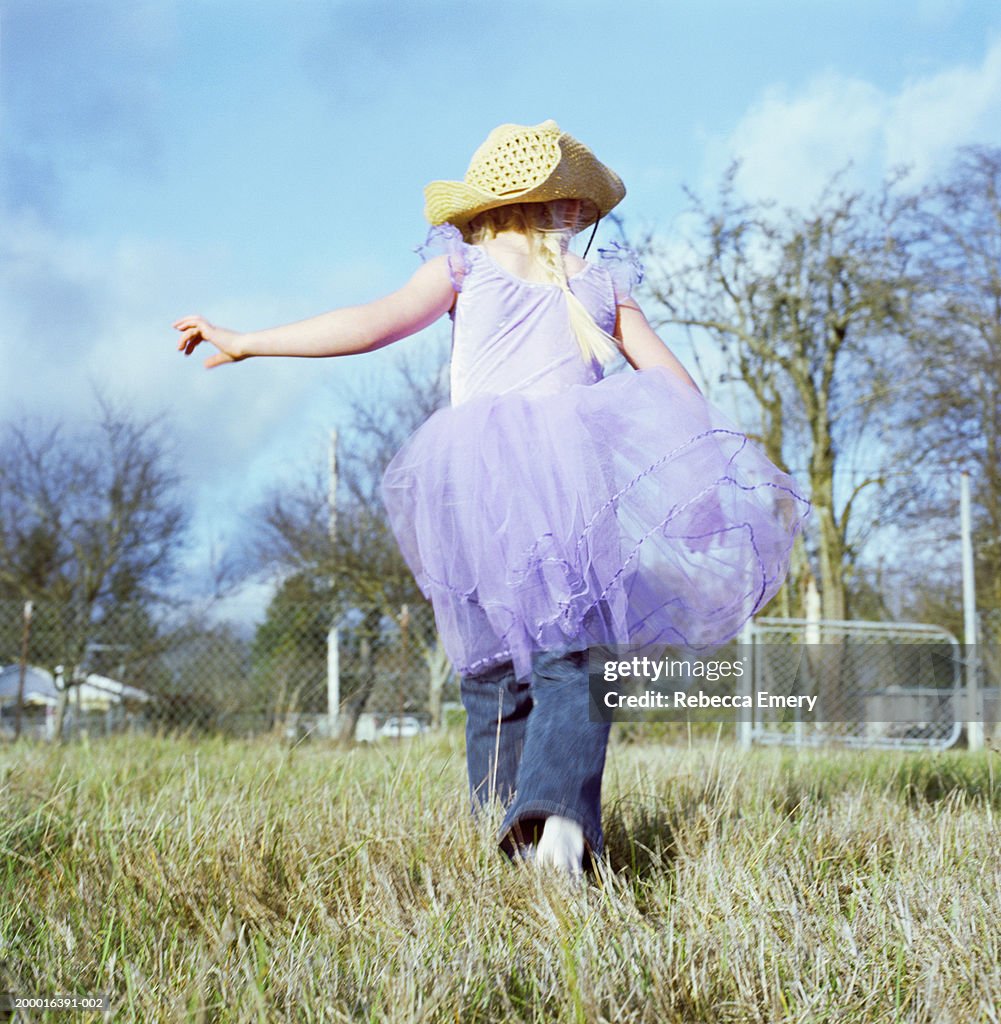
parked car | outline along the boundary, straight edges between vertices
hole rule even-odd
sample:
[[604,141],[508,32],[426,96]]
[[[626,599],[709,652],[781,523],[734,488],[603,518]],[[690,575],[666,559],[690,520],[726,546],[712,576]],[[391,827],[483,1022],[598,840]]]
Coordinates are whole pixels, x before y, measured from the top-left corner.
[[416,717],[411,715],[404,716],[393,716],[387,719],[378,731],[381,738],[414,737],[427,731],[427,726]]

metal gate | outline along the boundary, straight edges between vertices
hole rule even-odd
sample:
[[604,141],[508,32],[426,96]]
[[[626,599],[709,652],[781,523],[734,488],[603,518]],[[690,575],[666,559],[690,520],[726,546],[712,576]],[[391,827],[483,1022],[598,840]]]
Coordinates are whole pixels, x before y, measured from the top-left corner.
[[[751,623],[741,638],[751,667],[740,683],[749,700],[737,729],[743,743],[810,745],[828,744],[919,749],[946,749],[959,740],[965,718],[967,693],[963,685],[963,652],[955,636],[942,628],[926,624],[762,618]],[[788,697],[812,698],[812,710],[789,708]],[[763,693],[778,706],[774,709],[758,696]]]

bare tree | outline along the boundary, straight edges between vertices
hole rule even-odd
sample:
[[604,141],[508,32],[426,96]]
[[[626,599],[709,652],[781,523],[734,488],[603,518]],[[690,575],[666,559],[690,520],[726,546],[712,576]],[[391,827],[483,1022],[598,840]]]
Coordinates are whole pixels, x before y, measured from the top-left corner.
[[[173,575],[174,559],[181,545],[184,513],[163,432],[157,420],[143,419],[101,400],[96,425],[72,433],[65,425],[33,423],[7,424],[0,435],[0,598],[36,601],[36,629],[43,661],[64,664],[69,678],[93,650],[106,649],[101,638],[115,639],[116,624],[126,623],[137,642],[152,641],[156,634],[148,610],[164,593]],[[116,665],[144,652],[118,650],[113,653]]]
[[[919,255],[920,289],[911,337],[910,358],[915,368],[912,406],[907,422],[906,443],[899,446],[897,458],[910,472],[914,485],[896,490],[901,509],[914,521],[934,525],[937,537],[956,537],[958,472],[970,472],[973,493],[978,606],[988,611],[1001,609],[1001,148],[973,147],[961,150],[945,179],[927,188],[913,208],[914,234]],[[991,618],[999,627],[995,640],[1001,640],[1001,616]],[[959,587],[954,573],[946,573],[952,577],[954,596]]]
[[[728,375],[740,383],[761,424],[754,435],[774,462],[809,482],[816,552],[808,553],[801,541],[794,552],[791,585],[802,593],[810,572],[809,557],[816,558],[824,618],[845,619],[847,586],[857,555],[868,535],[868,524],[852,520],[861,494],[885,479],[880,466],[886,457],[875,445],[865,450],[879,418],[886,415],[898,365],[893,359],[909,310],[908,251],[897,225],[900,209],[891,181],[874,197],[844,189],[839,175],[831,180],[810,212],[776,212],[773,204],[741,202],[735,192],[736,165],[726,175],[714,207],[689,194],[698,231],[682,258],[668,256],[654,244],[647,248],[654,269],[651,291],[662,312],[657,322],[703,331],[714,341]],[[853,472],[852,455],[861,449],[864,471]],[[793,603],[787,591],[781,597],[787,615]]]

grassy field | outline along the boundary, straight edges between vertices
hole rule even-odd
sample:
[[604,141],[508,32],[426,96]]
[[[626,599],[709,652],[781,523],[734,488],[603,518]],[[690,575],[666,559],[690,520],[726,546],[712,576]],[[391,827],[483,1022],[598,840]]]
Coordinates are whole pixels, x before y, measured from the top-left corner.
[[[749,755],[712,743],[684,748],[617,741],[610,750],[605,789],[606,863],[586,887],[573,891],[504,860],[494,849],[489,820],[476,824],[467,815],[461,734],[364,749],[136,737],[56,748],[26,745],[0,748],[0,987],[24,995],[110,993],[115,1021],[437,1021],[964,1022],[1001,1020],[1001,854],[997,755],[754,751]],[[86,1020],[86,1015],[54,1012],[21,1019]]]

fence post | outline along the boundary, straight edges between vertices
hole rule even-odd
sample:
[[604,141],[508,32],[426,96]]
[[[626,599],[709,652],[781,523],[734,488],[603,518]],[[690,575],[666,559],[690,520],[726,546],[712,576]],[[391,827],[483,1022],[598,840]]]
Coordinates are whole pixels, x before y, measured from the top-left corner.
[[[739,692],[742,697],[748,697],[752,702],[755,689],[753,677],[756,669],[756,661],[754,647],[754,630],[753,619],[749,619],[742,628],[739,639],[739,645],[744,648],[750,660],[749,670],[740,676],[739,687]],[[739,749],[746,751],[750,750],[752,745],[753,711],[751,707],[740,706],[738,710],[737,719],[737,741]]]
[[399,623],[401,634],[401,647],[403,668],[399,675],[398,690],[398,712],[397,741],[400,742],[402,738],[402,725],[405,707],[405,685],[408,675],[407,647],[409,622],[409,608],[407,604],[402,604]]
[[966,648],[967,714],[967,744],[969,750],[981,750],[984,744],[984,731],[978,691],[978,656],[973,554],[971,532],[970,487],[968,473],[964,470],[961,475],[961,541],[964,619],[964,640]]
[[338,733],[340,700],[339,689],[339,632],[336,622],[331,625],[327,635],[327,696],[329,737],[336,738]]
[[[809,648],[819,646],[822,640],[821,618],[822,612],[822,601],[812,572],[808,577],[805,598],[805,611],[804,644],[808,647],[804,652],[810,679],[816,679],[817,667],[822,665],[824,661],[823,650],[815,652],[816,656],[812,658]],[[804,736],[802,719],[798,712],[795,729],[797,745],[801,744]],[[820,725],[815,720],[813,730],[816,735]]]
[[[329,737],[339,738],[340,689],[339,682],[339,634],[336,607],[333,609],[334,617],[327,635],[327,696]],[[328,534],[332,553],[336,552],[337,486],[337,431],[333,428],[330,432],[329,445],[328,514]]]
[[29,649],[29,642],[33,608],[33,604],[30,600],[25,602],[23,610],[23,622],[21,652],[19,671],[19,679],[15,721],[15,739],[19,739],[21,734],[25,684]]

